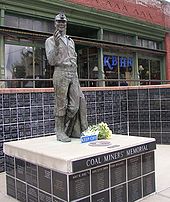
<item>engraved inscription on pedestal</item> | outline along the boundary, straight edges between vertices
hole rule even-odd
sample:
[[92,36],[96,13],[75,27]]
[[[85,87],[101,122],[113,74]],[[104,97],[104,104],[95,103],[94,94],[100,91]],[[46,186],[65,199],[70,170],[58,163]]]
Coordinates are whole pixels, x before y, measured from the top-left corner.
[[111,182],[111,186],[114,186],[118,184],[122,183],[126,181],[126,161],[124,160],[122,161],[121,161],[111,164],[110,166]]
[[35,202],[39,201],[38,200],[38,190],[35,188],[31,186],[27,185],[27,191],[28,197],[28,201]]
[[37,166],[31,163],[27,162],[26,163],[26,182],[36,187],[37,187]]
[[38,178],[39,188],[49,193],[51,193],[51,170],[40,166],[38,166]]
[[143,196],[146,196],[154,192],[155,192],[155,173],[151,173],[153,174],[150,174],[146,176],[143,177]]
[[86,197],[88,198],[77,200],[75,201],[77,202],[90,202],[90,197]]
[[138,179],[131,181],[128,183],[128,202],[133,202],[137,200],[142,197],[141,181],[141,178],[138,178]]
[[6,173],[12,176],[14,176],[15,170],[14,161],[14,157],[12,157],[7,155],[5,156],[6,168]]
[[135,178],[141,176],[141,156],[136,156],[138,157],[134,157],[127,160],[128,165],[127,170],[128,168],[128,180],[134,179]]
[[11,177],[7,176],[6,177],[7,191],[7,193],[8,195],[13,197],[16,198],[16,192],[15,179]]
[[150,172],[154,171],[155,168],[154,163],[154,152],[150,152],[150,153],[143,154],[142,157],[142,162],[143,174],[146,174]]
[[39,192],[39,202],[52,202],[52,196],[44,192],[40,191]]
[[92,193],[94,193],[105,189],[109,187],[109,168],[108,166],[104,166],[99,168],[93,169],[92,168],[91,175],[91,179]]
[[127,194],[126,189],[126,184],[122,184],[122,185],[117,186],[111,189],[111,201],[116,202],[123,202],[127,201],[127,196],[126,192]]
[[92,202],[108,202],[109,200],[109,191],[108,190],[94,195],[92,197]]
[[62,202],[64,201],[57,198],[53,197],[53,202]]
[[52,178],[53,190],[53,194],[58,197],[62,199],[67,200],[67,176],[64,174],[58,172],[52,171]]
[[16,163],[16,177],[21,180],[24,181],[25,181],[25,161],[24,161],[20,159],[15,158],[17,159],[15,159]]
[[0,172],[3,172],[4,170],[4,157],[1,158],[0,156]]
[[88,196],[90,193],[90,171],[85,171],[83,172],[82,172],[75,174],[69,176],[69,186],[70,188],[69,192],[70,196],[70,200],[74,200],[79,199],[83,197]]
[[16,180],[16,186],[17,196],[17,200],[24,202],[26,202],[26,184],[18,180]]

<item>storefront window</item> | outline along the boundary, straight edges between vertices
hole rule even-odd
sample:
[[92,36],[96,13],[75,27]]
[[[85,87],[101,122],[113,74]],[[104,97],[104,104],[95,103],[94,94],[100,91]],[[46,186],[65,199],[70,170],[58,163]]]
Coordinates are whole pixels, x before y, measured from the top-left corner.
[[[150,68],[151,76],[150,74],[151,80],[160,80],[161,78],[160,65],[160,61],[156,60],[151,60],[150,63]],[[156,85],[161,84],[161,82],[155,81],[151,81],[152,86],[153,85],[158,84]]]
[[[5,75],[6,79],[26,78],[29,77],[29,78],[33,78],[33,51],[32,47],[25,46],[11,45],[6,44],[5,47]],[[7,85],[9,87],[24,87],[17,81],[9,81]]]
[[132,78],[133,58],[129,56],[121,55],[104,55],[104,66],[105,78],[108,79],[112,79],[112,81],[108,81],[106,82],[106,86],[124,86],[131,85],[131,81],[125,81],[126,79],[128,80],[132,79]]
[[[78,52],[78,69],[79,79],[97,79],[98,77],[98,65],[97,52],[97,48],[82,48],[84,49],[80,49],[76,52]],[[94,81],[80,81],[80,85],[83,86],[97,86],[97,83]]]
[[156,85],[160,84],[160,81],[156,81],[156,80],[160,80],[161,76],[159,75],[161,74],[160,71],[160,61],[158,60],[143,59],[139,59],[138,63],[139,65],[138,69],[139,73],[139,76],[140,80],[149,80],[147,81],[140,81],[140,84],[143,85]]
[[7,83],[7,87],[48,87],[52,85],[52,84],[42,81],[38,81],[38,79],[48,78],[52,78],[52,67],[49,66],[46,59],[45,52],[44,48],[25,46],[14,45],[6,44],[5,47],[5,75],[6,79],[37,79],[37,81],[8,81]]

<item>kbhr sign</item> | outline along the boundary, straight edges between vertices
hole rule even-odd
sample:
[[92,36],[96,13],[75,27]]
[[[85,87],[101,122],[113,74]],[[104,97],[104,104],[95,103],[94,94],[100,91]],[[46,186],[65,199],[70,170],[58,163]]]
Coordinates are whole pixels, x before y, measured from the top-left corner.
[[112,56],[104,55],[104,67],[109,69],[112,70],[116,67],[118,67],[118,63],[120,68],[132,67],[133,65],[133,59],[132,57],[114,56],[114,55]]

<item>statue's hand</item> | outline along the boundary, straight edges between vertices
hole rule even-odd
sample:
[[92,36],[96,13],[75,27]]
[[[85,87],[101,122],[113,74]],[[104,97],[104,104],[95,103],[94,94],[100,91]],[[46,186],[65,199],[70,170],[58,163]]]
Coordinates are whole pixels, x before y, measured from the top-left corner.
[[54,37],[55,45],[58,46],[59,44],[59,40],[61,36],[60,32],[58,31],[60,30],[56,30],[54,33]]

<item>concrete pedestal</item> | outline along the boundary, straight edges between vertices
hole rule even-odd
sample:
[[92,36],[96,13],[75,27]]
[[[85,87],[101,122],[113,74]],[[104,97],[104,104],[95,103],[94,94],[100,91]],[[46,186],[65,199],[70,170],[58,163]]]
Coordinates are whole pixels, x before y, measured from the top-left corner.
[[155,139],[151,138],[137,137],[118,135],[113,135],[109,146],[104,145],[100,146],[98,144],[91,146],[87,143],[81,144],[79,139],[72,139],[72,143],[63,143],[56,141],[56,136],[43,137],[6,143],[4,145],[4,152],[6,155],[6,167],[7,189],[7,194],[21,201],[42,202],[80,201],[83,202],[131,202],[137,200],[155,192],[155,175],[154,150],[156,147]]

